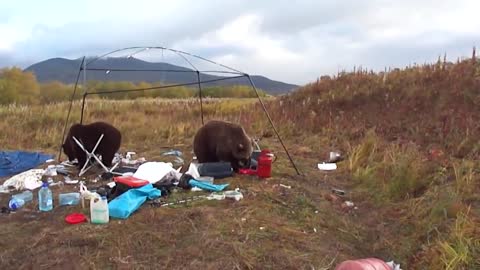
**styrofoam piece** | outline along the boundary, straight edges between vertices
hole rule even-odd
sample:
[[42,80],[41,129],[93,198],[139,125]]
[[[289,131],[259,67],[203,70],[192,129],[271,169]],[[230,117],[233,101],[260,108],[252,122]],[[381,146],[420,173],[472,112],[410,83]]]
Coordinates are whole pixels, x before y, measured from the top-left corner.
[[318,165],[318,169],[326,171],[335,170],[337,169],[337,167],[336,163],[319,163]]

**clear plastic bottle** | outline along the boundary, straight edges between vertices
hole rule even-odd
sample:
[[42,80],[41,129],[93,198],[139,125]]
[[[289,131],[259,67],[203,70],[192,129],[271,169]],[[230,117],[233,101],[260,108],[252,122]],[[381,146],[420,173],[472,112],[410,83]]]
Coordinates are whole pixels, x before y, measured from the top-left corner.
[[42,186],[38,192],[39,208],[40,211],[51,211],[53,208],[53,197],[52,192],[49,188],[48,186],[48,182],[44,182],[43,181]]
[[105,224],[109,222],[109,212],[107,198],[105,194],[102,194],[98,199],[98,197],[91,199],[90,203],[91,223],[98,224]]

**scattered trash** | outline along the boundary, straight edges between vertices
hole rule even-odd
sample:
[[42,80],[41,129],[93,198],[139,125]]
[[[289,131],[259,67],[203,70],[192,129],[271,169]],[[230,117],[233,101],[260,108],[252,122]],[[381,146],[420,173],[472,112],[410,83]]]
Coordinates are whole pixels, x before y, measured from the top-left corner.
[[210,184],[205,182],[202,182],[192,179],[188,182],[192,187],[196,187],[209,191],[221,191],[226,188],[229,184],[222,184],[218,185],[214,184]]
[[115,163],[120,161],[120,159],[122,163],[128,165],[137,165],[146,162],[146,160],[144,157],[137,159],[132,159],[132,156],[137,154],[134,152],[127,152],[125,158],[124,158],[120,155],[116,156],[116,159],[114,158]]
[[214,178],[210,176],[200,176],[202,177],[195,178],[195,180],[206,183],[213,184],[214,180]]
[[350,201],[346,201],[344,202],[347,207],[353,207],[354,205],[354,203]]
[[354,208],[354,203],[350,201],[344,201],[346,202],[342,203],[341,208],[346,211],[350,210]]
[[77,224],[82,223],[87,221],[87,217],[84,214],[80,213],[73,213],[71,214],[70,214],[65,217],[65,221],[70,224]]
[[153,184],[160,180],[167,174],[172,171],[177,171],[173,168],[173,164],[169,163],[161,162],[146,162],[139,166],[139,167],[133,176],[136,178],[146,180]]
[[64,178],[64,182],[67,184],[76,184],[80,181],[78,180],[72,180],[70,177],[66,176]]
[[44,175],[47,176],[55,176],[57,175],[57,171],[55,165],[48,165],[48,166],[45,171]]
[[199,172],[198,171],[198,163],[194,162],[191,162],[187,171],[187,172],[184,173],[187,174],[191,176],[195,179],[199,178],[200,176]]
[[265,227],[259,227],[260,230],[265,230]]
[[328,162],[331,163],[336,163],[343,160],[343,159],[342,155],[338,152],[330,152],[329,157],[329,158]]
[[326,171],[335,170],[337,169],[337,167],[336,163],[326,163],[322,162],[324,163],[319,163],[318,165],[318,169]]
[[203,189],[196,187],[192,187],[190,190],[193,192],[203,191]]
[[317,229],[315,228],[313,228],[313,230],[316,234],[317,233]]
[[39,210],[42,211],[51,211],[53,208],[53,197],[52,192],[49,188],[49,184],[48,182],[44,182],[43,181],[42,186],[38,192],[38,198],[39,204],[38,202]]
[[206,197],[209,200],[224,200],[226,198],[225,194],[221,193],[223,194],[220,194],[212,193]]
[[33,199],[33,193],[30,191],[28,190],[18,194],[12,195],[12,198],[19,199],[21,199],[25,201],[26,202],[32,201]]
[[41,187],[42,183],[41,179],[43,174],[44,174],[45,170],[41,169],[32,169],[25,172],[16,175],[6,180],[3,184],[4,189],[2,189],[7,191],[8,187],[13,187],[17,190],[22,190],[26,189],[33,190],[39,187]]
[[292,187],[288,185],[280,184],[279,185],[279,186],[284,188],[291,189]]
[[102,191],[100,191],[96,193],[100,195],[100,198],[95,198],[91,199],[90,203],[90,207],[91,223],[98,224],[107,224],[109,221],[109,207],[106,196],[106,192]]
[[234,189],[236,190],[226,191],[224,193],[225,197],[227,198],[236,199],[234,200],[238,201],[242,199],[243,199],[243,195],[239,190],[239,188]]
[[345,191],[340,189],[332,188],[331,192],[332,190],[332,194],[333,193],[340,196],[344,196],[345,195]]
[[100,197],[97,193],[93,192],[90,192],[85,185],[86,184],[82,181],[80,182],[79,191],[81,196],[80,196],[82,204],[82,208],[85,208],[85,200],[90,200],[90,201],[94,198],[98,198]]
[[15,211],[19,209],[24,206],[25,202],[23,199],[11,198],[11,200],[9,202],[9,209],[13,211]]
[[177,150],[170,149],[172,150],[165,152],[162,154],[163,156],[172,155],[179,157],[181,157],[183,155],[181,151]]
[[387,262],[386,264],[391,267],[392,270],[403,270],[400,268],[400,264],[397,264],[393,261],[389,261],[391,262]]
[[67,193],[59,194],[59,204],[60,206],[71,205],[75,205],[79,204],[80,200],[80,194],[79,192],[75,192],[73,193]]
[[239,174],[252,175],[257,175],[257,171],[249,168],[250,169],[239,169]]

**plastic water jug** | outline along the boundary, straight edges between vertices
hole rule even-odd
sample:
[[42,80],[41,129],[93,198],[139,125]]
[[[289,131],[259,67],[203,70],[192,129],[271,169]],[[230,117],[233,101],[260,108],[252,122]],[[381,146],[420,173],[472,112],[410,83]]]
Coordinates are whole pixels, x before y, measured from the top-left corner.
[[105,224],[109,222],[109,211],[108,206],[107,197],[103,195],[103,196],[92,198],[90,202],[91,223],[98,224]]
[[43,181],[42,186],[38,192],[39,208],[40,211],[51,211],[53,208],[53,197],[52,192],[49,188],[48,186],[48,182],[44,182]]
[[15,211],[22,207],[25,203],[26,202],[22,199],[19,199],[12,197],[10,201],[9,202],[9,208],[14,211]]
[[60,206],[67,205],[75,205],[79,204],[80,200],[80,193],[76,192],[72,193],[67,193],[59,194],[59,204]]
[[24,191],[24,192],[17,194],[12,195],[12,199],[20,199],[24,201],[25,203],[31,201],[32,201],[33,197],[33,193],[30,191]]

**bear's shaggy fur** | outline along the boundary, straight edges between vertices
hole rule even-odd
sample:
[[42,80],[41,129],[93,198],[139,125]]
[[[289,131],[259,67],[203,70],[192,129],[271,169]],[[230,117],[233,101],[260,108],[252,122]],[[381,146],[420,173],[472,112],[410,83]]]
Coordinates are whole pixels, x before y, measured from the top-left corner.
[[199,163],[212,162],[230,162],[233,169],[237,173],[239,168],[244,168],[249,166],[251,157],[253,150],[253,141],[246,133],[242,126],[228,122],[216,120],[212,120],[207,123],[196,132],[193,143],[193,149]]
[[102,122],[95,122],[93,123],[84,125],[80,124],[76,124],[72,125],[68,133],[62,146],[63,150],[70,161],[77,159],[79,168],[82,168],[86,161],[86,154],[76,143],[73,139],[73,136],[79,140],[85,149],[87,149],[90,153],[95,146],[101,134],[105,134],[96,150],[94,154],[101,155],[103,164],[108,167],[111,166],[114,156],[120,147],[121,141],[121,135],[120,131],[108,123]]

